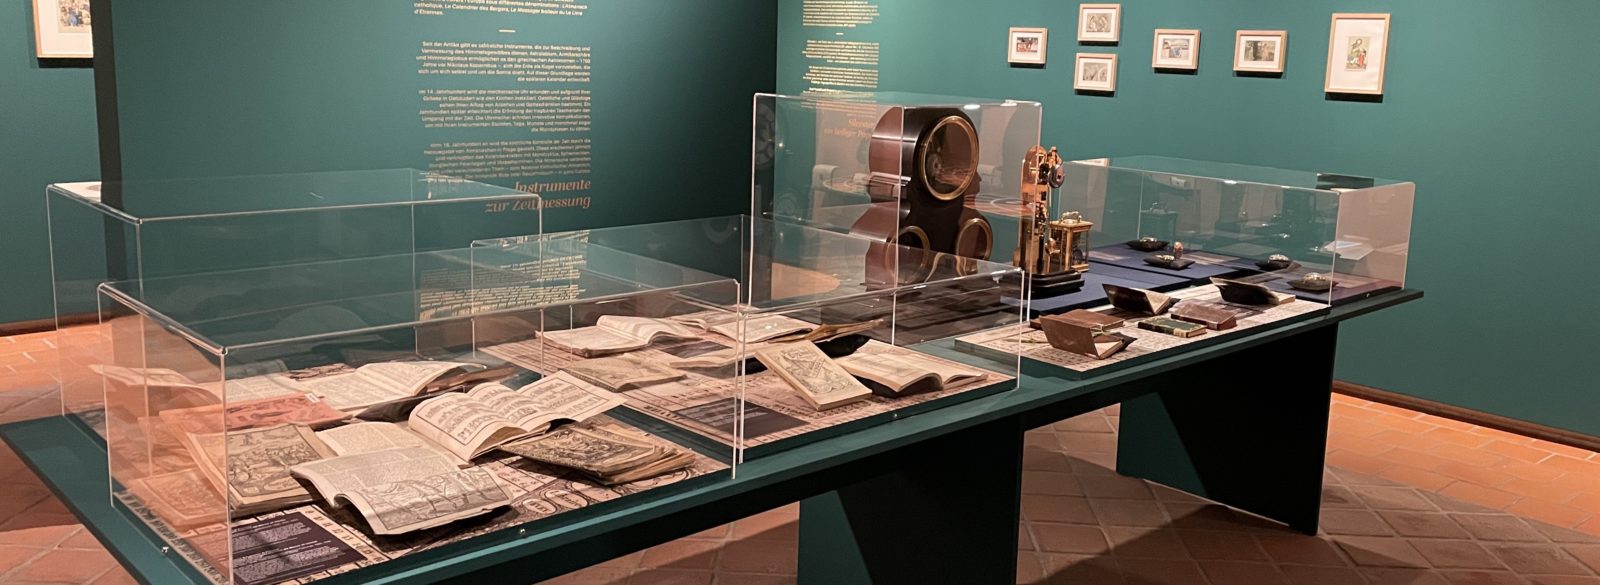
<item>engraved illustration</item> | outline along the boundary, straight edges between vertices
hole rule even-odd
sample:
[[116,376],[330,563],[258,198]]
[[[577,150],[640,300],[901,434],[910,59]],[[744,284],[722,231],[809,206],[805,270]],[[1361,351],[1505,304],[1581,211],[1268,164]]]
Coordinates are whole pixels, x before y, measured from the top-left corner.
[[1348,41],[1348,48],[1345,62],[1347,71],[1365,71],[1368,67],[1368,55],[1370,48],[1371,38],[1367,36],[1349,36]]
[[1086,82],[1103,83],[1108,82],[1109,76],[1109,65],[1103,62],[1087,61],[1082,64],[1082,70],[1081,79]]
[[1088,33],[1111,33],[1111,14],[1106,12],[1091,12],[1086,15],[1086,21],[1084,27],[1084,31]]
[[397,481],[360,492],[372,507],[381,523],[388,527],[410,526],[495,504],[510,499],[486,470],[473,468],[452,473],[437,475],[421,479]]

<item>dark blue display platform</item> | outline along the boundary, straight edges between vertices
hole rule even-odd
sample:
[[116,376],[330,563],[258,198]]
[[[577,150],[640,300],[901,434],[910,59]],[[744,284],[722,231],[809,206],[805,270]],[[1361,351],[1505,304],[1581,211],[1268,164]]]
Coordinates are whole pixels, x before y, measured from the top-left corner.
[[[1163,291],[1186,287],[1190,284],[1190,280],[1120,266],[1092,262],[1090,270],[1084,273],[1084,285],[1080,290],[1062,295],[1032,299],[1029,318],[1045,315],[1061,313],[1075,309],[1106,304],[1106,298],[1102,284],[1110,284],[1127,287]],[[1004,301],[1011,306],[1020,305],[1020,300],[1008,298]]]
[[1089,255],[1091,262],[1110,265],[1199,282],[1205,281],[1212,277],[1226,277],[1258,271],[1246,261],[1239,258],[1210,252],[1195,251],[1184,254],[1184,258],[1194,260],[1194,264],[1180,270],[1159,267],[1145,263],[1144,258],[1160,252],[1144,252],[1132,249],[1125,244],[1116,244],[1092,249]]

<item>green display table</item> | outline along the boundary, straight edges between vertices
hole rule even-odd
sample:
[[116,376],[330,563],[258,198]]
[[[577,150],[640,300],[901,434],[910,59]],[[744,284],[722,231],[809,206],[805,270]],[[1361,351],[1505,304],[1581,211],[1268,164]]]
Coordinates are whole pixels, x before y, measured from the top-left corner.
[[[1027,360],[1019,389],[966,402],[751,460],[738,468],[737,477],[550,524],[536,524],[519,534],[488,537],[335,576],[318,583],[343,583],[536,582],[794,501],[802,501],[799,579],[802,584],[1014,583],[1023,435],[1028,430],[1113,404],[1123,403],[1117,471],[1175,487],[1313,533],[1317,526],[1337,328],[1341,321],[1421,298],[1422,292],[1403,290],[1335,307],[1315,318],[1233,337],[1226,341],[1086,380],[1068,380],[1051,366]],[[164,552],[154,534],[110,503],[103,442],[67,419],[51,418],[0,426],[2,436],[138,580],[165,585],[203,582]]]

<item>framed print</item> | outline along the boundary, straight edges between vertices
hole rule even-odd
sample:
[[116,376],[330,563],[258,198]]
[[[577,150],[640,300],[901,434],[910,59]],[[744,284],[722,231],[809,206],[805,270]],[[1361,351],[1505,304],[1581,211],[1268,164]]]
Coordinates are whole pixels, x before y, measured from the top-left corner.
[[1157,69],[1169,69],[1196,70],[1198,66],[1198,54],[1200,38],[1200,31],[1191,29],[1155,29],[1152,66]]
[[1044,65],[1046,61],[1047,28],[1032,28],[1012,27],[1009,32],[1008,43],[1008,63],[1015,64]]
[[1117,55],[1105,53],[1078,53],[1076,57],[1074,77],[1074,89],[1083,91],[1114,92],[1116,88],[1117,64]]
[[1331,21],[1327,70],[1325,80],[1325,92],[1332,93],[1381,95],[1383,92],[1388,33],[1390,22],[1390,14],[1352,14],[1334,13]]
[[1080,4],[1078,31],[1078,42],[1107,43],[1115,43],[1119,41],[1120,35],[1120,4]]
[[40,58],[89,58],[93,56],[93,49],[89,0],[33,0],[36,47],[36,56]]
[[1234,64],[1233,70],[1243,72],[1257,72],[1280,73],[1284,72],[1287,32],[1283,30],[1237,30],[1236,36]]

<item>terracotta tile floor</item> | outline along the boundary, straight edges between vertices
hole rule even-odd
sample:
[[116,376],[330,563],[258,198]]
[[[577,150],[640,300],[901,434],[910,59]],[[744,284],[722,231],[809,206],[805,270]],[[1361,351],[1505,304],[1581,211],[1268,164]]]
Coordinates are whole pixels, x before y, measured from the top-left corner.
[[[1018,566],[1020,583],[1163,585],[1318,585],[1322,584],[1421,585],[1600,585],[1600,458],[1597,454],[1345,397],[1333,399],[1321,534],[1302,536],[1257,518],[1112,472],[1118,414],[1116,407],[1064,421],[1028,434]],[[604,563],[545,583],[600,585],[758,585],[795,583],[797,508],[791,505]],[[0,583],[129,583],[133,582],[7,449],[0,448]],[[50,410],[49,373],[53,367],[53,334],[0,338],[0,421]]]

